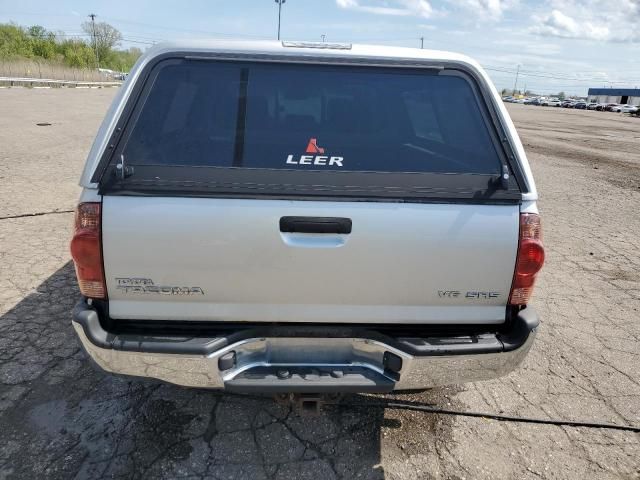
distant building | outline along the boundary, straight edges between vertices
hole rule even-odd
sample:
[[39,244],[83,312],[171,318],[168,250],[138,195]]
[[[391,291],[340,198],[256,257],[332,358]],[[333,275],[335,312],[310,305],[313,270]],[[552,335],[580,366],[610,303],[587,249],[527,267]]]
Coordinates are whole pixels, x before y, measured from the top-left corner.
[[588,91],[588,101],[598,103],[612,103],[623,104],[640,105],[640,89],[601,88],[590,88]]

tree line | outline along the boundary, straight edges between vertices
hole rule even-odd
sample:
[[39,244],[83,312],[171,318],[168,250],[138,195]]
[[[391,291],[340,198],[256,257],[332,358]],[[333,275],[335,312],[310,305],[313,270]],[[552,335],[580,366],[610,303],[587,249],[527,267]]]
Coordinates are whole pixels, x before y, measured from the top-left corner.
[[13,24],[0,24],[0,60],[22,60],[26,59],[56,63],[76,68],[104,68],[122,72],[128,72],[142,52],[139,48],[133,47],[126,50],[120,50],[116,48],[122,40],[122,35],[117,29],[104,22],[96,22],[95,26],[90,22],[83,22],[82,28],[89,40],[70,37],[63,33],[50,31],[39,25],[24,27]]

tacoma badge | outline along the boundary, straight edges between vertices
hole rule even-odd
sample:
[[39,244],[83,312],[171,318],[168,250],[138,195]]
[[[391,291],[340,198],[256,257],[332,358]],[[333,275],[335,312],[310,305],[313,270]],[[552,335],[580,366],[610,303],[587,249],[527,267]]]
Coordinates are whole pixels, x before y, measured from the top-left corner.
[[155,285],[152,279],[144,278],[115,278],[118,290],[124,293],[143,294],[179,295],[192,295],[199,294],[204,295],[204,291],[199,287]]

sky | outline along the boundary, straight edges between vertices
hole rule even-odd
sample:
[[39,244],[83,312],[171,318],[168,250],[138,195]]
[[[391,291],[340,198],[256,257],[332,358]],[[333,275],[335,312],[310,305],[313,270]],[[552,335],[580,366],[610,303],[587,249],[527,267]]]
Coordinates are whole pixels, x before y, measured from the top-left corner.
[[[453,51],[466,54],[476,59],[486,68],[498,88],[514,89],[518,69],[517,87],[548,95],[562,91],[571,94],[585,95],[589,87],[640,88],[640,0],[286,0],[282,7],[281,36],[283,40],[322,41],[360,43],[403,46]],[[120,30],[123,36],[122,49],[134,46],[144,49],[156,42],[186,38],[276,39],[278,6],[275,0],[111,0],[107,2],[88,0],[0,0],[0,23],[12,22],[25,26],[36,24],[70,35],[82,35],[80,26],[89,13],[96,13],[96,21],[105,21]]]

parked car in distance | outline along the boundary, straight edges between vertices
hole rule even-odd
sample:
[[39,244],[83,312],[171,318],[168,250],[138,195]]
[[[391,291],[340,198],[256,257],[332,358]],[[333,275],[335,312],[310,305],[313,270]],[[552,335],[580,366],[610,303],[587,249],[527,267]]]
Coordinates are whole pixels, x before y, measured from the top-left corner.
[[587,109],[590,110],[596,110],[598,103],[592,102],[587,104]]
[[610,112],[614,111],[614,109],[620,106],[619,104],[615,103],[608,103],[610,104],[606,104],[604,108],[604,111],[608,111]]
[[565,100],[561,103],[561,107],[566,108],[573,108],[574,104],[574,101],[572,100]]
[[586,109],[587,103],[585,102],[578,102],[574,104],[574,108],[577,109]]
[[626,105],[617,105],[616,107],[612,107],[611,111],[621,113],[634,113],[638,110],[637,106],[625,104]]
[[536,186],[519,136],[488,74],[474,61],[460,54],[403,48],[303,42],[225,41],[164,43],[148,49],[136,64],[105,117],[86,162],[71,248],[82,298],[73,311],[72,325],[89,357],[107,372],[157,379],[184,386],[251,394],[303,394],[316,395],[422,389],[499,377],[513,371],[524,360],[534,340],[540,320],[529,302],[544,256]]
[[99,68],[97,68],[97,71],[105,78],[111,80],[119,80],[123,81],[126,79],[126,75],[128,75],[124,72],[120,72],[109,69]]
[[552,98],[551,99],[547,99],[541,100],[540,105],[543,106],[556,106],[556,104],[560,104],[561,103],[558,99]]

